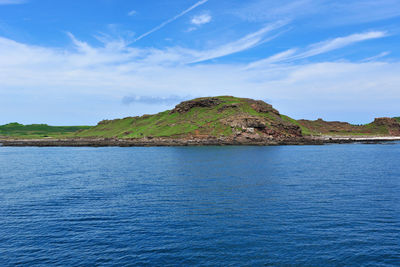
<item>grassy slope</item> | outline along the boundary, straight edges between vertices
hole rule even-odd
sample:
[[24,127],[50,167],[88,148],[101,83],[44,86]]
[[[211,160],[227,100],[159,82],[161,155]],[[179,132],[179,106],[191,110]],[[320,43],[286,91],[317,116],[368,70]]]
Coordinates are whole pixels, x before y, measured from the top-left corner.
[[29,138],[27,139],[36,138],[45,138],[49,137],[56,138],[69,137],[78,131],[83,130],[89,129],[89,126],[51,126],[44,124],[23,125],[18,123],[9,123],[11,124],[1,125],[0,128],[0,136],[3,136],[17,138]]
[[349,124],[345,125],[335,126],[335,122],[329,122],[318,120],[314,121],[300,121],[304,134],[321,135],[331,135],[344,136],[348,135],[361,136],[367,135],[374,136],[384,136],[389,135],[389,129],[385,126],[377,125],[373,122],[368,124],[362,125],[355,125]]
[[[156,137],[177,137],[184,136],[189,134],[199,136],[205,135],[218,136],[229,136],[233,134],[231,127],[223,124],[220,120],[231,116],[243,114],[269,118],[272,121],[281,120],[281,118],[273,113],[260,113],[251,108],[250,104],[244,99],[227,96],[220,96],[219,99],[224,102],[215,107],[207,108],[196,107],[185,113],[170,113],[170,111],[165,111],[154,115],[150,115],[139,117],[131,117],[109,121],[103,121],[96,126],[88,130],[78,133],[77,136],[82,137],[108,137],[127,138]],[[240,108],[231,109],[227,109],[221,112],[217,110],[226,104],[240,103]],[[285,120],[291,121],[293,120],[285,116]]]
[[396,117],[393,119],[396,119],[400,124],[400,117]]

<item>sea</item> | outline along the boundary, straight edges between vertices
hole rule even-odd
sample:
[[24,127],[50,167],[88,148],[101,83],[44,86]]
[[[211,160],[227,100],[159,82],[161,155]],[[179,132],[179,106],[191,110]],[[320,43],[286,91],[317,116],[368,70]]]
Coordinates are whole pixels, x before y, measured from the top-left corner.
[[400,266],[400,142],[378,144],[337,144],[318,146],[141,147],[119,148],[63,147],[0,147],[0,266]]

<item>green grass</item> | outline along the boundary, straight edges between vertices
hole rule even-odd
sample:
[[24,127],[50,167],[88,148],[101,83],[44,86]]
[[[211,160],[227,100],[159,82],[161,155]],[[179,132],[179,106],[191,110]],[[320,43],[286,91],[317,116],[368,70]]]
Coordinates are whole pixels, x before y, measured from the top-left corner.
[[[325,125],[319,121],[311,121],[307,127],[295,120],[285,115],[278,115],[275,111],[267,112],[257,112],[252,106],[248,99],[232,97],[233,96],[219,96],[220,104],[216,106],[208,108],[202,107],[195,107],[184,113],[172,113],[168,110],[157,114],[103,121],[96,126],[92,127],[86,126],[51,126],[44,124],[23,125],[16,123],[11,123],[6,125],[0,126],[0,136],[19,138],[69,138],[75,137],[136,139],[146,137],[161,137],[176,138],[194,136],[213,136],[217,137],[234,135],[234,131],[240,131],[240,128],[232,129],[230,126],[223,123],[224,120],[245,116],[257,117],[263,120],[269,128],[276,129],[274,125],[284,122],[299,126],[303,135],[318,135],[322,134],[331,135],[388,135],[389,129],[385,126],[378,126],[374,123],[358,126],[351,131],[346,131],[324,132]],[[400,117],[394,118],[400,122]],[[230,107],[223,109],[224,105]],[[204,99],[204,98],[193,99],[195,100]]]
[[394,119],[396,119],[400,124],[400,117],[394,117]]
[[371,124],[367,124],[362,126],[360,126],[364,128],[364,131],[370,132],[371,134],[380,135],[385,135],[389,134],[389,130],[386,126],[382,125],[380,126],[373,124],[375,123],[369,123]]
[[308,121],[303,125],[298,124],[302,129],[304,135],[308,135],[310,133],[313,135],[324,135],[347,136],[385,136],[390,135],[390,128],[386,125],[378,125],[374,122],[368,124],[362,125],[352,125],[348,124],[347,127],[345,124],[341,126],[337,124],[333,124],[336,122],[328,122],[320,120],[315,121]]
[[[233,134],[232,128],[222,123],[222,119],[243,115],[248,115],[262,117],[271,121],[278,120],[282,120],[279,116],[270,112],[266,113],[259,113],[253,109],[246,99],[227,96],[220,96],[221,104],[210,108],[198,107],[193,108],[184,113],[173,113],[166,111],[153,115],[149,115],[142,117],[130,117],[118,120],[108,121],[100,124],[88,130],[78,133],[77,136],[82,137],[97,137],[120,138],[166,137],[200,136],[204,135],[217,137],[222,136],[229,136]],[[227,108],[221,111],[223,107],[231,104],[238,104],[237,108]],[[193,99],[198,100],[203,98]]]
[[25,138],[29,139],[36,138],[59,138],[72,136],[74,134],[78,131],[86,130],[90,128],[90,126],[50,126],[46,124],[40,124],[24,125],[17,123],[9,123],[11,124],[1,125],[0,128],[0,136],[10,137],[17,138]]
[[296,120],[289,117],[285,115],[281,115],[281,118],[286,122],[288,122],[296,125],[300,127],[302,131],[302,134],[308,136],[312,135],[316,135],[317,134],[311,131],[311,130],[306,127],[305,127],[302,125],[297,121]]

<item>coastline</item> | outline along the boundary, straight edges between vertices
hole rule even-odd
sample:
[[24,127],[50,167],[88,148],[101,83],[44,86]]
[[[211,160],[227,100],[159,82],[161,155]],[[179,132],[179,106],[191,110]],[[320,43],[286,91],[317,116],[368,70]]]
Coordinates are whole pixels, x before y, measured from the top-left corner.
[[221,138],[195,138],[187,139],[152,138],[134,139],[91,138],[51,139],[11,139],[13,138],[0,139],[0,146],[13,147],[129,147],[174,146],[223,146],[244,145],[265,146],[288,145],[313,145],[336,144],[361,143],[376,143],[396,141],[400,141],[400,136],[360,136],[356,137],[352,136],[319,136],[315,137],[306,137],[282,139],[243,139]]

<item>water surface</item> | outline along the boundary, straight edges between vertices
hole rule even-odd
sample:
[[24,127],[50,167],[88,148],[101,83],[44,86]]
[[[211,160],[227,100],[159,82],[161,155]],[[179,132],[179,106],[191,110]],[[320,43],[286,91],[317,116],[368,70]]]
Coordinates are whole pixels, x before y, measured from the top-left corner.
[[148,148],[18,148],[0,147],[0,266],[45,266],[52,265],[75,266],[102,265],[138,265],[165,266],[200,265],[205,266],[312,265],[397,266],[400,261],[400,143],[380,145],[350,144],[346,145],[254,147],[170,147]]

